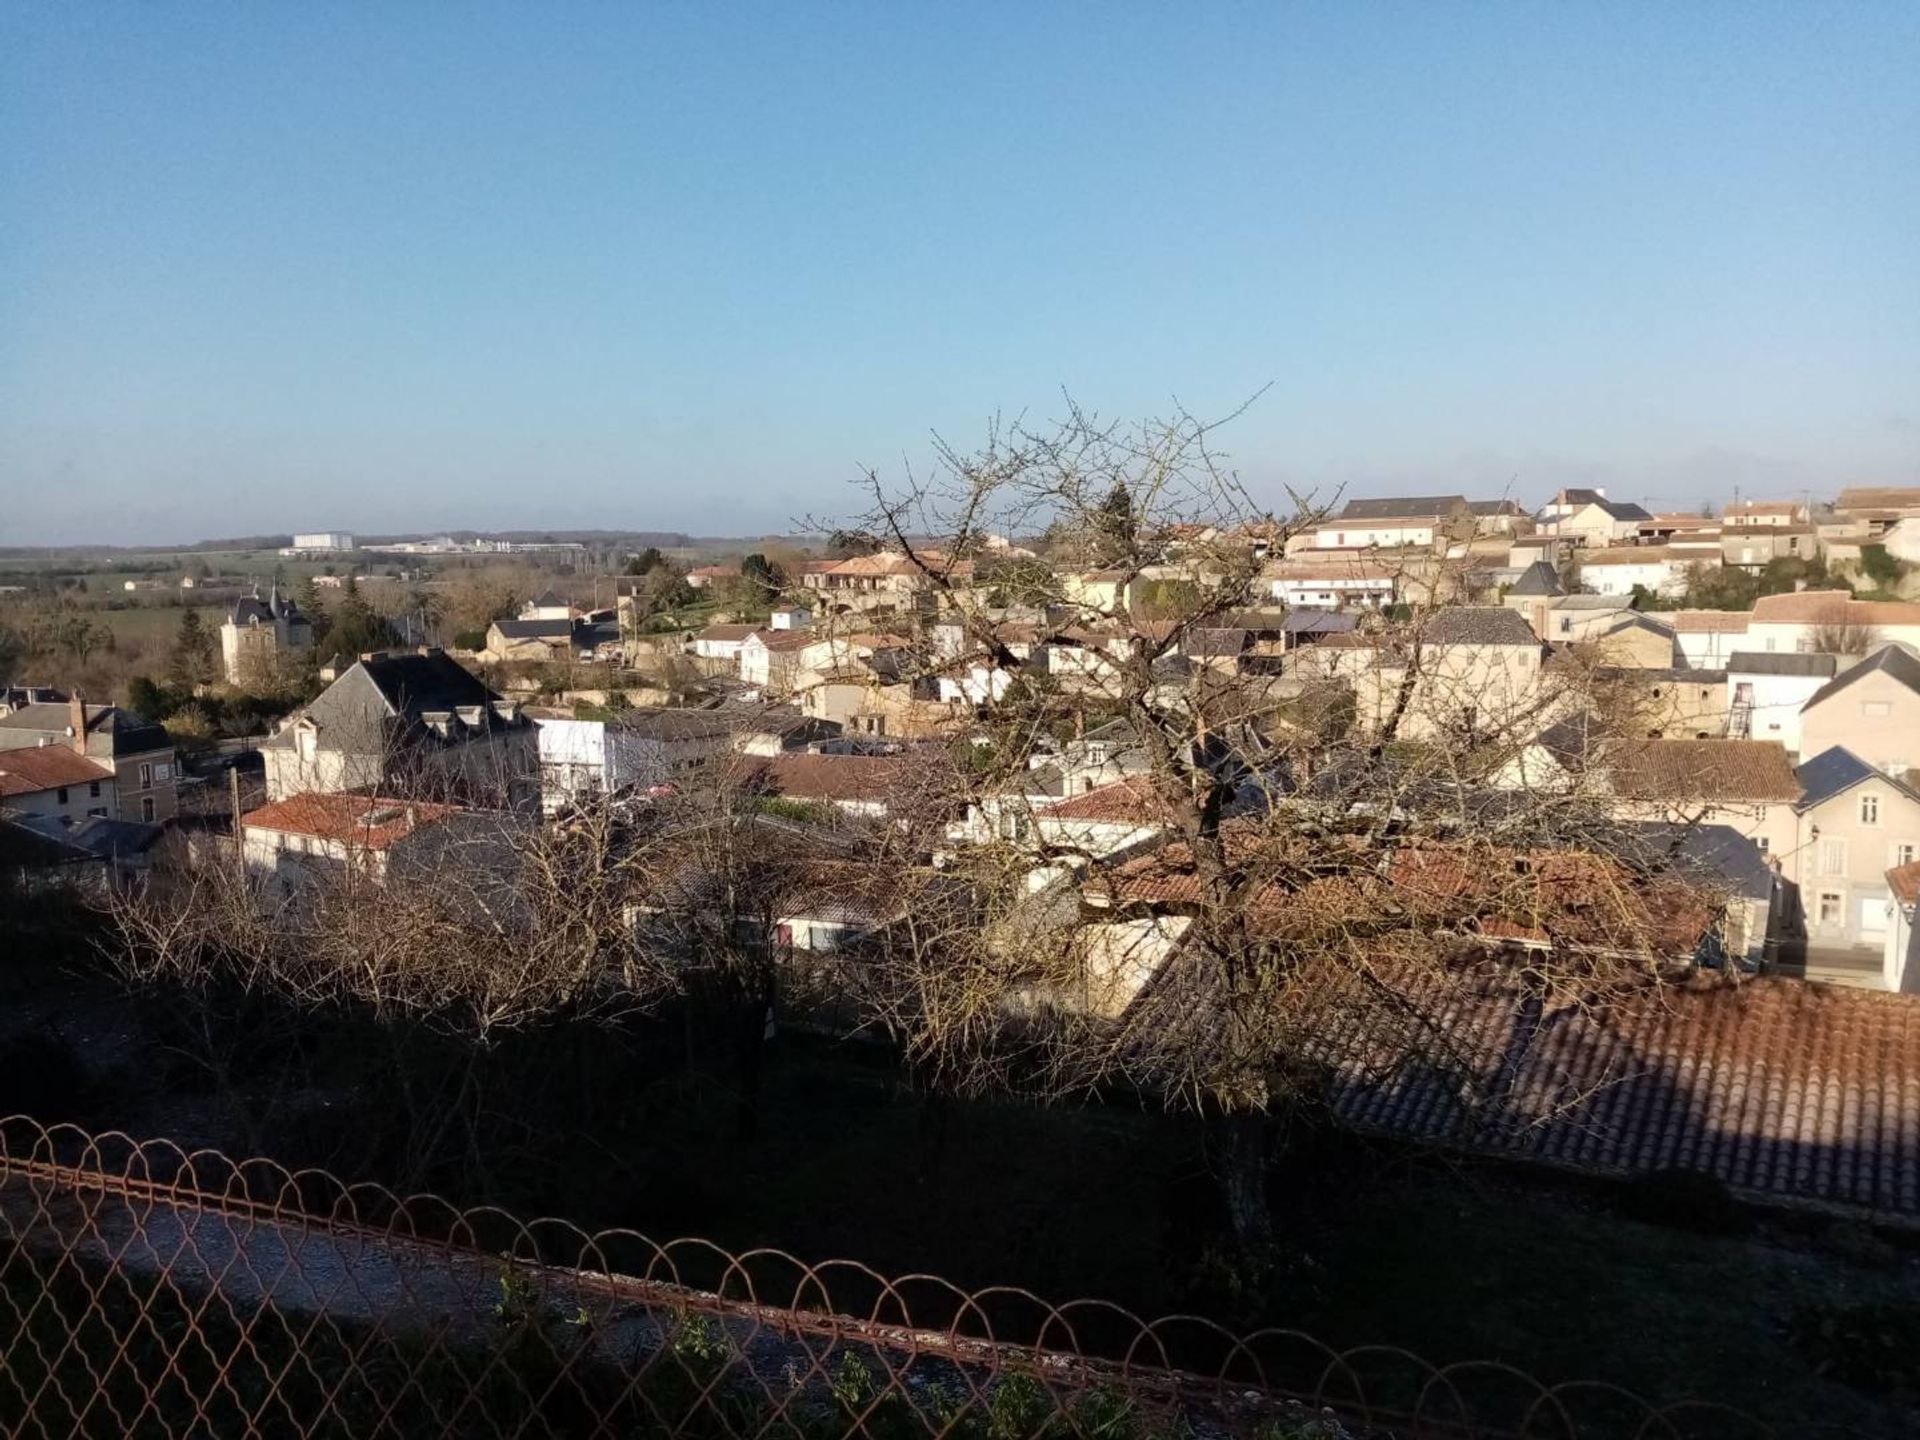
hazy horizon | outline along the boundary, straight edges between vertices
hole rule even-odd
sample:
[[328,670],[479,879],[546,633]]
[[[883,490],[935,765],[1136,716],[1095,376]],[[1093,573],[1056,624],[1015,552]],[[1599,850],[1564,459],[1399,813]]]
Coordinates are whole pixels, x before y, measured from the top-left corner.
[[931,431],[965,447],[999,414],[1057,415],[1063,390],[1104,415],[1221,414],[1273,386],[1221,439],[1258,500],[1432,491],[1539,501],[1563,484],[1596,485],[1659,509],[1920,480],[1920,7],[1861,3],[1820,10],[1742,5],[1505,9],[1430,6],[1150,8],[471,9],[16,7],[0,19],[0,440],[0,545],[149,544],[298,530],[647,529],[716,536],[781,533],[800,517],[858,511],[858,468],[926,464]]

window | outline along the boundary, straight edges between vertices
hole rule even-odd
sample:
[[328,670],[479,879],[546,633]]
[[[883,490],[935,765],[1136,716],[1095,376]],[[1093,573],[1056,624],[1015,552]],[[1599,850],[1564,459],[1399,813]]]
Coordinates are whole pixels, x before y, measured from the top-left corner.
[[63,805],[67,804],[69,799],[69,792],[67,787],[58,787],[56,795],[57,803]]
[[1765,649],[1769,652],[1776,650],[1776,641],[1774,637],[1769,636],[1766,640]]
[[144,788],[151,788],[154,776],[154,766],[150,763],[142,763],[139,767],[139,787]]
[[102,806],[90,807],[86,812],[89,817],[106,818],[108,813],[106,807]]
[[154,798],[149,795],[141,798],[142,821],[151,823],[155,820],[156,810]]
[[1847,874],[1847,848],[1844,838],[1827,837],[1820,842],[1819,861],[1819,873],[1823,875],[1835,876]]
[[1886,701],[1866,701],[1861,704],[1860,710],[1863,717],[1872,718],[1883,718],[1891,715],[1891,703]]
[[1559,627],[1560,634],[1571,634],[1572,624],[1571,617],[1564,616],[1560,618]]
[[1764,835],[1754,837],[1758,849],[1763,855],[1768,853],[1770,849],[1770,838]]
[[1896,868],[1913,863],[1916,857],[1917,849],[1915,842],[1896,842],[1892,848],[1892,868]]
[[100,782],[89,782],[89,798],[99,798],[101,794],[101,789]]
[[1860,796],[1859,807],[1860,822],[1864,825],[1877,825],[1879,821],[1880,807],[1879,795],[1872,793],[1867,793]]
[[1839,893],[1824,891],[1819,893],[1817,907],[1817,922],[1822,925],[1834,925],[1840,923],[1843,915],[1843,898]]

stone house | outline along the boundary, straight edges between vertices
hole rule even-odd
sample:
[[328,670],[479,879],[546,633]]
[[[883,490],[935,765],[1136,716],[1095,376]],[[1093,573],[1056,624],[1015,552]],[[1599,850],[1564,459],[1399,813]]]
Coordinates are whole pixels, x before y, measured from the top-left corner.
[[244,690],[275,684],[291,665],[312,652],[313,633],[310,621],[290,599],[282,598],[275,585],[264,600],[255,592],[236,601],[220,629],[224,676],[229,684]]
[[363,656],[261,746],[269,798],[278,801],[301,793],[425,788],[436,799],[456,797],[505,805],[533,798],[538,743],[533,725],[519,710],[437,648],[424,647],[414,652],[377,652]]
[[1845,748],[1834,747],[1800,765],[1797,772],[1804,793],[1797,807],[1801,830],[1798,875],[1809,940],[1813,944],[1859,946],[1883,950],[1892,921],[1892,898],[1886,872],[1920,860],[1920,791],[1883,773]]
[[77,694],[64,704],[25,704],[0,718],[0,752],[60,743],[111,769],[114,780],[114,817],[155,824],[173,818],[178,812],[178,768],[176,747],[164,727],[114,705],[87,705]]
[[1888,645],[1835,676],[1804,702],[1799,719],[1803,747],[1808,754],[1819,754],[1838,745],[1893,777],[1907,779],[1909,771],[1920,767],[1920,658],[1902,647]]

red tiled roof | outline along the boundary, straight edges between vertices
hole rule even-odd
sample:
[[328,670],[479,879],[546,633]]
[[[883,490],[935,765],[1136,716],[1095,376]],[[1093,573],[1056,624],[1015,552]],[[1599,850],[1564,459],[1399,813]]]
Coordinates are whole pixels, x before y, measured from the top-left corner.
[[766,758],[746,767],[743,778],[746,784],[792,799],[879,802],[889,799],[912,773],[913,759],[905,755],[869,756],[796,754]]
[[1664,619],[1677,634],[1705,634],[1716,633],[1745,634],[1754,616],[1749,612],[1738,612],[1703,610],[1679,610],[1665,613]]
[[1886,871],[1886,880],[1896,899],[1903,906],[1910,907],[1920,900],[1920,859]]
[[1909,602],[1862,601],[1852,599],[1849,591],[1809,591],[1759,597],[1753,606],[1754,623],[1784,623],[1857,625],[1896,624],[1920,625],[1920,604]]
[[1920,998],[1775,979],[1733,983],[1705,973],[1683,985],[1655,986],[1604,1006],[1544,1006],[1492,970],[1474,984],[1428,974],[1404,982],[1410,1003],[1446,1017],[1448,1042],[1469,1057],[1473,1083],[1413,1067],[1369,1068],[1366,1036],[1336,1042],[1335,1111],[1354,1127],[1585,1171],[1634,1174],[1675,1167],[1702,1171],[1749,1195],[1888,1216],[1920,1217]]
[[66,742],[0,751],[0,797],[19,796],[112,779],[113,771],[76,752]]
[[1050,804],[1037,812],[1042,818],[1116,824],[1152,825],[1168,822],[1167,807],[1155,792],[1151,778],[1142,776],[1121,780]]
[[423,825],[435,823],[456,812],[454,806],[357,794],[311,792],[296,795],[243,815],[242,827],[315,837],[376,850],[386,848]]
[[715,624],[706,627],[695,634],[694,639],[721,642],[743,641],[757,631],[759,627],[748,624]]

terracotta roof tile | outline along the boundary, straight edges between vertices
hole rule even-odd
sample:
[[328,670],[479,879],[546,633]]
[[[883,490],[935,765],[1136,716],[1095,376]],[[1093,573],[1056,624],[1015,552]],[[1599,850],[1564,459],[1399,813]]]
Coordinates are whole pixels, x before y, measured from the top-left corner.
[[1492,972],[1465,987],[1433,974],[1408,981],[1409,999],[1445,1015],[1452,1040],[1474,1058],[1470,1101],[1454,1077],[1408,1066],[1368,1070],[1360,1039],[1342,1054],[1334,1110],[1357,1128],[1585,1171],[1638,1174],[1671,1167],[1703,1171],[1754,1197],[1890,1217],[1920,1216],[1920,998],[1767,978],[1736,985],[1707,974],[1681,986],[1659,986],[1605,1007],[1544,1007]]
[[424,825],[435,823],[457,812],[454,806],[348,793],[312,793],[297,794],[243,815],[242,827],[311,836],[374,850],[385,849]]
[[1621,742],[1610,748],[1606,759],[1613,792],[1626,799],[1681,801],[1793,802],[1800,798],[1802,788],[1786,751],[1781,742],[1732,739],[1667,739]]
[[0,797],[19,796],[70,786],[111,780],[114,774],[110,769],[76,752],[67,742],[0,751]]
[[1665,613],[1666,621],[1677,634],[1745,633],[1754,617],[1748,611],[1680,610]]

